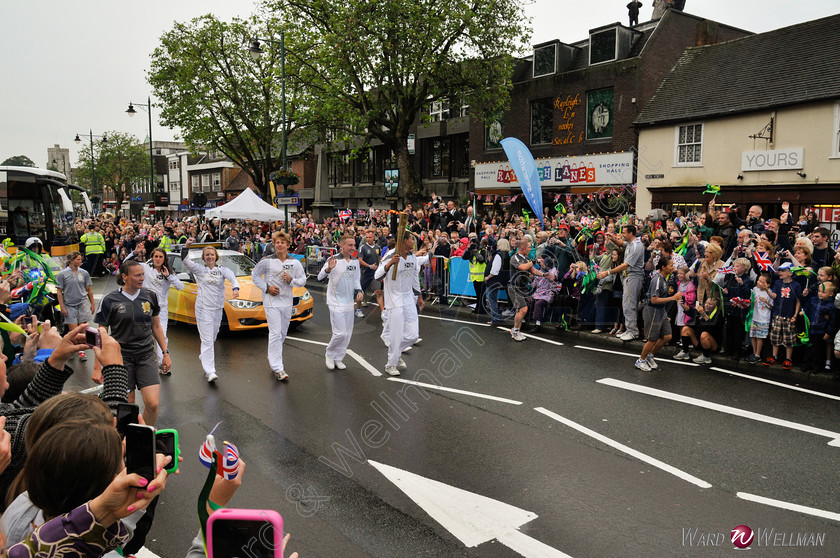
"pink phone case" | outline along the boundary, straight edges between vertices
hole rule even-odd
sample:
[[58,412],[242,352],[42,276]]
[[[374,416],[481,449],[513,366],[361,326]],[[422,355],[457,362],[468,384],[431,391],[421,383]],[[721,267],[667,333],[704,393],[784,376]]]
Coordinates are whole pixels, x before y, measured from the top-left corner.
[[[283,521],[281,515],[277,512],[273,510],[247,509],[223,508],[212,513],[209,518],[206,531],[207,535],[207,544],[208,558],[213,558],[213,527],[215,523],[222,522],[228,520],[253,521],[273,524],[274,529],[274,538],[273,545],[275,558],[283,558],[282,540],[284,536],[283,529]],[[225,558],[220,555],[215,558]],[[271,542],[269,541],[262,541],[265,543]]]

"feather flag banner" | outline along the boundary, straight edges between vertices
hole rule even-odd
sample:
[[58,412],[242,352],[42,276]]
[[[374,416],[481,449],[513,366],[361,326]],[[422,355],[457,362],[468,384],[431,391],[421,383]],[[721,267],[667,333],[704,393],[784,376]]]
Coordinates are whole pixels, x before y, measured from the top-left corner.
[[534,213],[542,224],[543,206],[541,184],[537,167],[532,155],[525,144],[516,138],[505,138],[500,142],[509,160],[524,195]]

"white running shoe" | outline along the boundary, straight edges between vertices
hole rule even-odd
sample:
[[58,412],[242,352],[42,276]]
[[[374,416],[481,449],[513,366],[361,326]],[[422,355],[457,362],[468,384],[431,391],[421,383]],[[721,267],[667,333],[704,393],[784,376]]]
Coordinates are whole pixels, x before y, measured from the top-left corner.
[[420,344],[422,342],[422,338],[418,337],[416,341],[415,340],[414,345]]
[[401,358],[400,357],[397,367],[400,369],[405,370],[407,369],[407,365],[405,361]]
[[325,356],[325,362],[326,366],[329,370],[333,370],[337,367],[336,366],[335,360],[327,356]]
[[603,330],[599,329],[595,329],[590,332],[593,334],[599,334],[603,333]]
[[638,359],[635,364],[635,368],[639,369],[640,370],[648,372],[652,370],[650,366],[646,360]]
[[400,374],[399,370],[395,367],[391,366],[386,366],[385,370],[388,375],[393,376],[399,376]]
[[526,340],[527,338],[521,331],[517,331],[511,330],[511,336],[513,340],[520,342]]
[[279,381],[287,380],[289,376],[285,372],[285,371],[274,372],[275,379]]
[[646,358],[646,360],[651,369],[654,370],[658,369],[659,367],[658,363],[655,360],[652,354],[649,354]]
[[410,351],[413,347],[412,346],[408,346],[404,349],[403,349],[402,353],[406,353]]
[[334,364],[335,364],[335,368],[340,370],[344,370],[347,368],[345,364],[341,361],[335,361]]
[[213,373],[211,373],[206,375],[206,379],[208,383],[215,383],[218,378],[217,374]]
[[364,318],[364,314],[362,310],[361,309],[357,309],[355,312],[355,317],[358,318]]
[[697,357],[693,359],[693,362],[697,364],[711,364],[713,360],[709,357],[701,354]]
[[674,354],[674,359],[683,361],[687,361],[691,359],[690,354],[684,350],[680,350],[675,356]]

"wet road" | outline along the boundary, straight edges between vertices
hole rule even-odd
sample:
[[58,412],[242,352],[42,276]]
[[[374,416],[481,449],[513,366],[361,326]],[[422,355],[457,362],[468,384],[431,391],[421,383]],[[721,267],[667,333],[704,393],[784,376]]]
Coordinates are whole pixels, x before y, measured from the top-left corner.
[[[420,320],[422,343],[404,356],[410,368],[399,379],[428,384],[426,389],[382,376],[385,360],[378,309],[371,305],[357,321],[346,371],[327,371],[322,354],[330,332],[323,294],[315,291],[316,317],[291,334],[284,353],[289,382],[275,382],[266,363],[266,333],[221,334],[216,346],[218,386],[205,384],[198,361],[198,335],[192,326],[169,327],[174,374],[162,380],[159,426],[179,429],[185,461],[163,496],[147,547],[162,557],[183,556],[197,530],[195,501],[206,472],[196,455],[206,433],[220,420],[217,438],[234,442],[249,467],[231,506],[279,510],[292,537],[291,548],[306,556],[715,556],[732,553],[729,530],[744,523],[755,531],[752,547],[763,556],[835,556],[840,545],[840,488],[836,471],[840,434],[840,398],[833,387],[760,382],[746,375],[764,371],[721,362],[718,370],[663,359],[658,372],[642,373],[632,366],[640,345],[622,346],[597,337],[547,330],[515,344],[507,332],[471,322],[470,315],[429,307]],[[818,546],[789,546],[810,541]]]

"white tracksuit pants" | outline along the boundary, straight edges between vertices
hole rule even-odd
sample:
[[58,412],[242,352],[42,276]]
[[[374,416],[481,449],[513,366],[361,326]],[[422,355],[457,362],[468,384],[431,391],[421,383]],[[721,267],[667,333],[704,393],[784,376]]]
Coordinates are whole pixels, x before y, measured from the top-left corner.
[[326,349],[325,355],[335,361],[343,361],[352,336],[355,316],[354,311],[351,306],[351,309],[342,311],[330,308],[330,318],[332,329],[332,337]]
[[416,305],[410,305],[397,307],[386,310],[387,316],[385,327],[388,331],[388,357],[387,366],[397,366],[401,354],[403,350],[414,343],[419,336],[419,327],[417,309]]
[[265,313],[269,329],[268,344],[268,360],[272,372],[277,372],[284,371],[283,358],[283,344],[287,334],[291,316],[292,306],[287,307],[265,307]]
[[219,330],[223,312],[223,308],[213,309],[205,309],[196,305],[196,320],[201,342],[200,359],[205,375],[216,374],[215,364],[214,345]]
[[[165,341],[168,348],[168,339],[167,335],[168,325],[168,307],[161,307],[159,314],[159,319],[160,323],[163,333]],[[162,351],[159,345],[155,341],[155,348],[157,356],[157,360],[158,364],[162,363],[162,359],[163,355]]]

